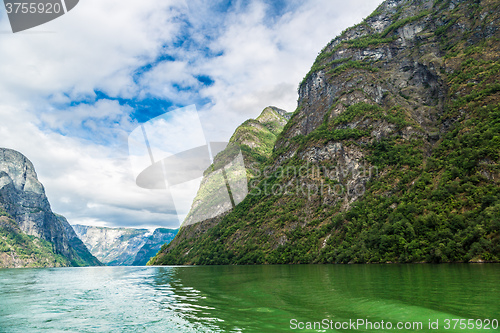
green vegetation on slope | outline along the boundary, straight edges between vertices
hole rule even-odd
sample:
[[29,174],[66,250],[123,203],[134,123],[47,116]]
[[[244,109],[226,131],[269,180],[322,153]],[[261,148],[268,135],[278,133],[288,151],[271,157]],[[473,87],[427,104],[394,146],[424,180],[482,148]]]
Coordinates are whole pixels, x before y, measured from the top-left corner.
[[[423,166],[424,155],[421,141],[402,142],[397,138],[377,142],[370,147],[372,163],[388,174],[371,182],[364,197],[347,212],[339,213],[338,207],[323,206],[317,197],[314,203],[303,197],[267,196],[250,196],[201,239],[185,241],[166,254],[159,256],[155,264],[223,264],[335,262],[339,263],[358,262],[438,262],[484,260],[499,260],[500,248],[499,234],[500,226],[500,188],[481,175],[479,161],[484,158],[498,159],[500,138],[500,106],[481,108],[480,118],[465,122],[446,137],[432,156],[427,159],[427,166]],[[311,220],[281,233],[288,241],[281,246],[269,232],[281,230],[284,226],[306,220]],[[300,213],[307,208],[314,210],[310,217]],[[472,128],[468,133],[459,134],[462,128]],[[269,187],[278,181],[271,178]],[[191,249],[188,255],[183,255],[186,248]],[[475,121],[479,126],[468,127]]]
[[157,228],[152,235],[148,237],[148,239],[141,249],[138,252],[131,266],[142,266],[146,265],[148,261],[158,253],[161,248],[163,248],[169,244],[178,232],[178,229]]
[[[233,184],[239,183],[244,186],[249,178],[253,177],[260,169],[264,165],[270,160],[276,139],[286,122],[286,118],[282,115],[285,111],[272,107],[266,107],[257,118],[248,120],[238,127],[232,136],[227,147],[214,158],[214,162],[204,173],[204,177],[190,210],[183,222],[183,226],[217,216],[222,211],[226,211],[232,208],[232,204],[228,196],[228,191],[231,196],[237,195],[226,187],[225,177],[229,177],[228,181]],[[246,171],[238,160],[239,152],[241,152]],[[220,171],[225,168],[225,175]]]
[[51,243],[36,237],[28,235],[22,232],[14,221],[2,209],[0,212],[0,267],[47,267],[70,266],[71,264],[67,259],[60,255],[54,253]]
[[[290,136],[289,130],[298,124],[297,115],[305,105],[300,105],[294,116],[285,127],[279,140],[287,142],[275,151],[268,165],[276,170],[274,174],[255,179],[259,186],[229,214],[199,237],[181,238],[153,259],[152,264],[226,264],[414,262],[500,261],[500,99],[499,78],[500,60],[498,32],[486,38],[478,37],[491,22],[499,22],[498,1],[483,1],[479,7],[474,1],[467,1],[451,9],[449,1],[437,1],[434,12],[424,12],[399,22],[399,18],[376,38],[388,37],[405,24],[425,20],[428,15],[444,23],[432,33],[424,30],[417,48],[417,59],[428,67],[435,66],[442,84],[443,105],[425,100],[422,92],[432,90],[427,80],[420,80],[421,87],[412,86],[411,78],[406,81],[413,91],[387,88],[384,98],[378,105],[364,94],[354,103],[344,105],[342,113],[331,118],[327,112],[322,124],[306,135]],[[280,175],[277,167],[311,167],[303,156],[309,151],[334,148],[336,143],[340,148],[362,154],[366,163],[379,171],[364,184],[364,192],[355,200],[345,193],[336,194],[297,192],[293,195],[271,192],[296,180],[292,177]],[[299,179],[308,186],[347,184],[344,178],[331,179],[321,172]],[[370,74],[376,85],[392,80],[395,73],[379,65],[380,70]],[[335,53],[324,50],[312,68],[316,70]],[[440,56],[431,63],[425,57],[437,45]],[[339,161],[318,161],[314,166],[332,168]],[[389,134],[375,137],[372,133],[382,128],[390,129]],[[422,121],[423,110],[435,110],[428,114],[436,119]],[[361,75],[365,69],[352,67],[353,75]],[[372,46],[362,36],[359,47]],[[295,152],[292,157],[280,161],[292,148]],[[334,66],[340,66],[350,60],[336,60]],[[357,47],[356,40],[342,47]],[[483,21],[477,18],[486,12]],[[456,22],[469,28],[463,30]],[[180,231],[189,234],[191,229]]]
[[204,173],[206,174],[212,170],[216,170],[223,166],[228,164],[237,154],[241,150],[245,161],[245,165],[260,164],[268,163],[272,155],[274,144],[278,136],[282,131],[287,120],[276,111],[274,107],[266,107],[256,119],[250,119],[246,121],[237,128],[231,138],[227,147],[214,158],[214,164]]

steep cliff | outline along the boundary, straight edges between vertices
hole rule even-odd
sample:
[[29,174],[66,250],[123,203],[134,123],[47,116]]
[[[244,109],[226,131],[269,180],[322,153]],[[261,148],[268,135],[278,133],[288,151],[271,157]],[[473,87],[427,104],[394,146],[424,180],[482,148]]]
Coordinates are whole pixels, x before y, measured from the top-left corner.
[[137,253],[135,258],[132,264],[134,266],[142,266],[146,265],[148,261],[158,253],[162,247],[168,245],[174,238],[178,234],[178,229],[157,228],[152,235],[148,237],[145,243]]
[[[184,221],[178,234],[170,244],[169,249],[180,243],[187,242],[191,243],[220,221],[223,216],[233,209],[232,204],[237,204],[245,198],[235,197],[232,201],[228,194],[232,192],[230,184],[247,189],[247,183],[256,177],[264,166],[272,160],[273,147],[279,135],[290,118],[291,114],[274,106],[270,106],[265,108],[257,118],[247,120],[236,129],[226,148],[215,157],[213,163],[205,172],[199,189],[189,212]],[[234,168],[234,164],[244,164],[243,172],[238,168]],[[227,171],[225,176],[221,171],[222,167]],[[157,260],[153,258],[150,263],[154,264]],[[243,161],[239,158],[240,153]],[[224,177],[228,179],[227,184]]]
[[53,244],[44,240],[34,236],[29,236],[22,231],[14,220],[12,220],[8,214],[3,211],[0,214],[0,268],[42,267],[53,267],[70,266],[71,262],[66,258],[53,252]]
[[118,228],[113,228],[77,225],[72,225],[78,237],[85,244],[92,254],[98,258],[103,263],[110,266],[131,265],[134,260],[137,253],[146,242],[146,240],[150,233],[148,229]]
[[311,69],[299,86],[298,108],[276,141],[272,156],[267,165],[270,172],[256,175],[255,179],[259,184],[233,211],[217,221],[212,221],[194,237],[175,240],[153,260],[153,264],[288,263],[319,263],[496,261],[500,260],[500,80],[500,1],[442,0],[387,0],[366,19],[334,39],[321,51]]
[[[9,222],[4,223],[4,231],[10,235],[7,249],[14,255],[15,250],[22,242],[21,248],[29,248],[29,240],[45,247],[49,246],[54,258],[58,255],[57,260],[52,263],[57,266],[75,266],[100,265],[99,261],[91,255],[85,247],[72,241],[71,229],[64,218],[56,216],[51,209],[42,184],[38,181],[36,173],[32,164],[25,156],[13,150],[0,148],[0,209],[15,222],[16,226]],[[37,265],[36,261],[26,263],[32,266]],[[50,266],[50,262],[44,262],[41,266]]]
[[69,244],[71,246],[81,259],[88,263],[89,265],[96,266],[103,265],[95,256],[94,257],[84,243],[80,239],[73,228],[69,223],[65,217],[57,214],[56,215],[58,219],[64,227]]
[[189,211],[182,224],[183,227],[216,217],[230,210],[244,199],[247,193],[247,182],[259,171],[259,167],[271,159],[274,144],[290,116],[285,110],[270,106],[264,109],[257,119],[249,119],[237,128],[230,139],[226,148],[215,156],[213,163],[205,172],[200,187]]

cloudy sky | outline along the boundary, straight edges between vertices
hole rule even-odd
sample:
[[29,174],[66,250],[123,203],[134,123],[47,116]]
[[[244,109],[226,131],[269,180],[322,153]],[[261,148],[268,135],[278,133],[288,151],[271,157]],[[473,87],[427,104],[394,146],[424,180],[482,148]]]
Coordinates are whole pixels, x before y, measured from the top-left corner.
[[205,134],[210,141],[227,140],[238,125],[248,118],[254,118],[269,104],[291,111],[296,108],[298,83],[308,71],[318,53],[333,37],[370,14],[382,1],[366,0],[295,0],[217,1],[183,0],[82,0],[74,9],[56,20],[24,32],[12,34],[4,7],[0,11],[0,146],[20,151],[33,162],[54,211],[67,217],[70,223],[117,227],[178,227],[179,222],[171,196],[166,191],[142,189],[135,184],[135,174],[129,159],[128,136],[142,124],[160,115],[193,104],[202,119]]

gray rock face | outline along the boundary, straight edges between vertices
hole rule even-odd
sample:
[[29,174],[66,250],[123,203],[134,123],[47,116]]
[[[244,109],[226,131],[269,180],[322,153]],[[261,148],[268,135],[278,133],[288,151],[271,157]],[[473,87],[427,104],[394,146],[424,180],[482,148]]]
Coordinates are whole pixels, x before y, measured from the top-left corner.
[[[289,120],[291,117],[292,113],[282,109],[278,108],[274,106],[269,106],[268,108],[272,109],[274,111],[278,114],[280,115],[287,120]],[[286,123],[286,121],[282,122],[283,127]]]
[[[20,191],[31,192],[40,195],[45,195],[43,185],[38,181],[37,176],[32,163],[23,155],[15,150],[0,148],[0,170],[7,174],[10,179],[11,180],[6,182],[12,182],[16,190]],[[1,181],[0,186],[7,184]]]
[[[233,208],[233,202],[238,205],[248,194],[247,182],[252,166],[259,165],[263,159],[270,158],[275,138],[280,133],[290,117],[288,112],[273,106],[265,108],[257,118],[247,120],[235,130],[227,147],[214,158],[214,164],[205,171],[200,187],[189,212],[183,222],[182,227],[217,217]],[[247,153],[249,149],[256,153],[252,156]],[[227,185],[230,187],[232,198],[230,198]],[[260,161],[254,158],[260,154]]]
[[35,236],[48,241],[53,244],[53,248],[54,252],[67,258],[76,265],[91,265],[98,264],[86,249],[82,248],[79,250],[83,256],[91,259],[90,262],[85,262],[70,244],[70,238],[67,233],[71,229],[67,229],[61,221],[52,211],[48,200],[45,194],[43,185],[39,182],[33,165],[25,156],[18,152],[10,149],[0,148],[0,207],[4,209],[16,222],[24,233]]
[[[434,126],[438,116],[443,110],[446,88],[440,74],[446,68],[440,58],[442,52],[437,44],[430,43],[416,52],[412,51],[414,47],[426,42],[432,37],[428,32],[436,29],[443,22],[432,22],[427,16],[416,20],[395,29],[396,35],[392,42],[367,44],[363,47],[352,47],[345,43],[361,37],[368,39],[390,27],[394,22],[394,15],[405,5],[405,10],[399,13],[399,19],[410,19],[433,7],[432,1],[393,0],[384,2],[375,13],[362,24],[348,30],[330,42],[322,52],[323,58],[316,63],[320,69],[311,71],[299,88],[299,101],[300,110],[295,117],[295,125],[288,131],[293,135],[307,135],[321,125],[325,116],[332,118],[344,112],[343,105],[350,105],[361,102],[388,105],[388,99],[384,96],[400,93],[408,99],[402,97],[392,101],[411,108],[420,104],[428,105],[428,108],[415,110],[413,115],[425,131]],[[354,74],[350,71],[344,76],[339,69],[350,61],[366,65],[365,70]],[[407,101],[414,99],[414,103]],[[278,147],[283,143],[278,142]]]
[[[363,148],[365,144],[388,137],[397,133],[407,140],[417,137],[428,139],[432,143],[440,138],[440,116],[443,114],[447,89],[443,75],[447,69],[442,59],[442,51],[437,43],[430,42],[434,36],[432,32],[445,22],[433,21],[423,13],[433,8],[433,2],[425,0],[412,1],[406,0],[390,0],[383,3],[365,22],[347,30],[328,44],[321,53],[310,72],[299,86],[298,109],[290,121],[291,125],[275,146],[276,150],[281,148],[282,154],[276,158],[275,168],[297,154],[298,144],[293,144],[290,139],[299,135],[306,136],[318,129],[324,123],[333,121],[344,113],[349,106],[364,103],[380,106],[387,110],[399,104],[408,113],[408,117],[414,125],[406,127],[397,131],[393,123],[377,120],[354,121],[334,128],[342,129],[370,130],[371,138],[357,147],[344,147],[332,151],[330,147],[316,146],[298,154],[300,159],[314,163],[330,160],[343,170],[352,170],[354,174],[348,179],[334,178],[348,188],[362,187],[366,180],[364,169],[369,170],[371,165],[360,165],[367,155]],[[342,207],[347,210],[360,195],[353,191]],[[397,20],[407,20],[407,24],[393,25]]]
[[179,229],[172,229],[158,228],[152,233],[147,229],[119,228],[96,227],[94,226],[74,225],[72,228],[78,237],[100,261],[107,265],[112,266],[145,265],[149,259],[157,253],[163,244],[167,244],[174,238]]
[[136,258],[137,254],[146,243],[152,234],[148,229],[118,228],[97,227],[93,226],[74,225],[73,228],[78,236],[89,249],[92,254],[105,264],[111,266],[125,266],[132,265]]
[[78,236],[74,230],[65,217],[58,215],[56,215],[59,221],[60,221],[64,228],[70,245],[82,260],[83,260],[90,265],[97,266],[103,265],[97,258],[92,255],[86,246]]
[[170,243],[178,233],[178,229],[171,229],[158,228],[154,232],[147,240],[143,247],[139,250],[134,261],[131,265],[138,266],[144,266],[150,259],[156,255],[163,245],[166,245]]

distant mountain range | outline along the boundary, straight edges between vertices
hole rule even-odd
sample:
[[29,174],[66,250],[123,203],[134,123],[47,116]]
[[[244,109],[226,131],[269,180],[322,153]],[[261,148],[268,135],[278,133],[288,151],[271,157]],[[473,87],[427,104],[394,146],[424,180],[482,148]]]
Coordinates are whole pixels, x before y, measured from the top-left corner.
[[162,245],[171,242],[178,230],[159,228],[152,232],[146,229],[110,228],[91,227],[79,225],[71,226],[65,217],[52,212],[42,184],[38,180],[33,164],[19,152],[10,149],[0,148],[0,268],[81,266],[102,265],[144,265],[161,249]]
[[100,227],[79,225],[74,225],[73,228],[76,233],[93,255],[106,265],[113,266],[121,266],[132,265],[139,266],[144,265],[161,249],[162,245],[167,244],[174,238],[178,230],[174,229],[159,228],[151,232],[147,229],[117,228]]

